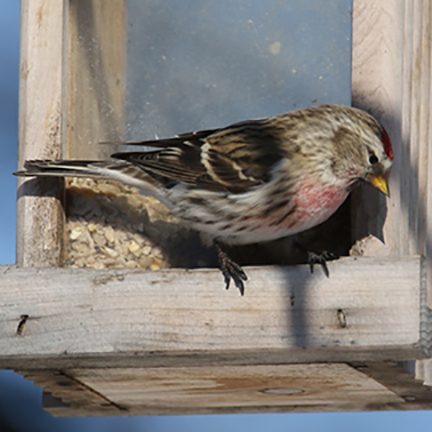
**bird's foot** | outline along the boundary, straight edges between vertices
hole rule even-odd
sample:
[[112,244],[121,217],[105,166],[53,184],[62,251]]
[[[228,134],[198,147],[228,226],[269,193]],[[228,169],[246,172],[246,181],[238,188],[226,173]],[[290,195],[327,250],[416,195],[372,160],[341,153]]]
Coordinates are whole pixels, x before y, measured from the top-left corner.
[[219,244],[215,242],[215,246],[217,250],[217,253],[220,267],[223,274],[225,283],[226,285],[226,289],[229,289],[231,279],[233,280],[235,285],[239,290],[242,296],[244,295],[244,285],[243,281],[247,281],[247,276],[239,264],[232,260],[222,249]]
[[308,263],[310,267],[311,273],[313,273],[315,264],[320,264],[326,276],[329,277],[329,271],[327,265],[327,261],[335,260],[339,258],[335,253],[327,251],[323,251],[322,253],[318,254],[312,252],[308,252]]

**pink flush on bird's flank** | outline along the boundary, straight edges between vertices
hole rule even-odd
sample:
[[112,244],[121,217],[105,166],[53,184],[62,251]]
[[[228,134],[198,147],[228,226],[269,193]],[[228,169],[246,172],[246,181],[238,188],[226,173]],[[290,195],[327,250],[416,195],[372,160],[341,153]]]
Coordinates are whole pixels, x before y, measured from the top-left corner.
[[342,180],[328,185],[319,184],[315,180],[307,179],[302,182],[294,199],[294,205],[296,210],[293,216],[298,221],[295,225],[296,233],[306,230],[320,224],[329,218],[340,207],[347,197],[349,193],[346,181]]

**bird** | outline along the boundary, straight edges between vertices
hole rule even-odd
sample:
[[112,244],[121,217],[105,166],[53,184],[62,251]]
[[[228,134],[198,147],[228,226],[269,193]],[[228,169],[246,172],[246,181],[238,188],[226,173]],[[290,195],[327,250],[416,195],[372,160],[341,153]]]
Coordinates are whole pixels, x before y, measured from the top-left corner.
[[393,159],[392,145],[387,131],[375,118],[364,110],[344,105],[325,104],[296,110],[266,118],[244,121],[220,128],[184,133],[172,138],[130,142],[124,144],[150,147],[151,151],[131,151],[112,154],[110,160],[27,160],[24,169],[13,174],[21,176],[89,177],[116,180],[138,188],[141,193],[153,196],[168,207],[173,214],[187,226],[205,234],[216,248],[220,266],[227,290],[232,280],[243,296],[247,276],[241,267],[225,253],[222,245],[240,245],[265,242],[297,234],[324,222],[337,210],[354,188],[362,182],[368,182],[388,196],[388,179]]

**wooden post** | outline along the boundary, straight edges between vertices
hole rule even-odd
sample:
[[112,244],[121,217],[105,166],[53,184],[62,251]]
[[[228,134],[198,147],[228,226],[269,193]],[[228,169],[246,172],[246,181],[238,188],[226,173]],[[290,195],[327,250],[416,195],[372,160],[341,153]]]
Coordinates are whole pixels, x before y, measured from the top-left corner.
[[[360,239],[370,232],[385,242],[380,248],[364,246],[365,254],[406,255],[421,254],[426,256],[426,263],[428,291],[428,305],[432,306],[432,95],[431,76],[432,7],[431,2],[402,0],[386,1],[354,0],[353,51],[353,104],[372,111],[388,130],[394,147],[394,164],[391,175],[389,200],[378,196],[376,192],[365,187],[354,192],[355,214],[353,233],[355,239]],[[426,367],[423,363],[418,370],[430,369],[428,373],[419,372],[418,377],[432,376],[432,364]],[[430,378],[427,383],[432,385]]]
[[402,84],[403,80],[401,48],[404,44],[403,20],[404,12],[404,1],[399,0],[390,2],[383,0],[374,1],[366,0],[355,0],[353,14],[352,90],[353,94],[353,105],[367,110],[380,120],[390,135],[394,151],[394,164],[390,181],[391,200],[385,197],[377,191],[365,185],[353,192],[353,236],[355,240],[362,239],[370,233],[384,242],[382,254],[397,254],[401,253],[399,238],[402,232],[407,237],[408,225],[400,211],[401,207],[399,180],[403,150],[401,137],[403,112],[402,99]]
[[[52,159],[61,158],[65,119],[65,70],[68,56],[65,51],[67,8],[67,1],[31,0],[23,0],[21,4],[20,81],[19,112],[19,166],[21,167],[25,159]],[[23,182],[20,178],[19,183],[17,210],[17,264],[21,266],[56,267],[61,266],[63,261],[63,235],[64,217],[61,202],[63,191],[63,181],[57,179],[51,180],[32,180]]]
[[[96,158],[104,156],[110,149],[97,143],[109,140],[117,141],[123,137],[126,45],[126,16],[124,0],[111,1],[108,5],[101,0],[83,1],[79,0],[61,1],[53,5],[48,0],[22,1],[19,151],[19,167],[27,159]],[[59,267],[64,263],[64,216],[62,206],[64,183],[61,179],[32,179],[20,182],[18,194],[17,249],[17,263],[22,266]]]

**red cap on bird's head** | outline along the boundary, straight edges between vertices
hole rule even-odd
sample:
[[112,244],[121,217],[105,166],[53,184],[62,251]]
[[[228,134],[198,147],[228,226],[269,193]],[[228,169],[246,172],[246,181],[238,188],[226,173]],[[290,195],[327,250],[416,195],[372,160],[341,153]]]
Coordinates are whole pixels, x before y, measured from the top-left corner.
[[391,161],[393,161],[393,152],[391,142],[388,134],[384,127],[382,129],[382,135],[381,139],[384,147],[385,152]]

